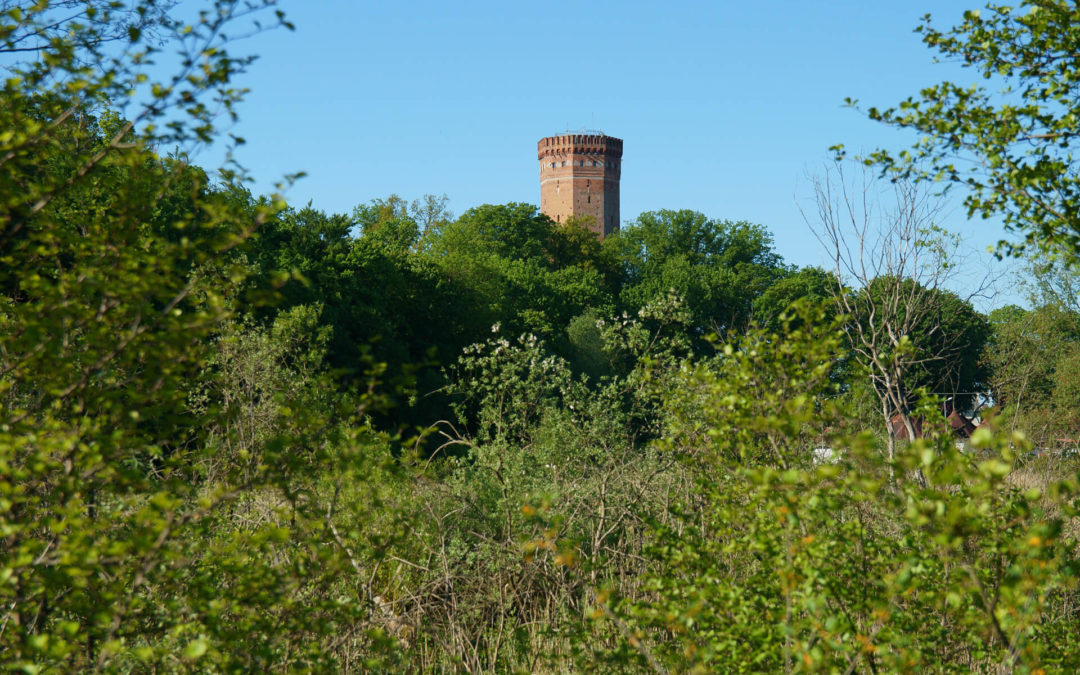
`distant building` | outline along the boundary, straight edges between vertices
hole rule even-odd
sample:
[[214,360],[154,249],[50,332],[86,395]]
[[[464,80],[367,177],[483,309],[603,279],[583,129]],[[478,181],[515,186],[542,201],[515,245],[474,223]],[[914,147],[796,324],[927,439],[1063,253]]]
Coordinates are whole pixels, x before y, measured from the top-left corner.
[[619,186],[623,145],[623,140],[597,132],[546,137],[538,142],[541,190],[541,211],[557,222],[564,223],[572,217],[592,216],[594,221],[592,227],[602,238],[620,227],[620,207]]

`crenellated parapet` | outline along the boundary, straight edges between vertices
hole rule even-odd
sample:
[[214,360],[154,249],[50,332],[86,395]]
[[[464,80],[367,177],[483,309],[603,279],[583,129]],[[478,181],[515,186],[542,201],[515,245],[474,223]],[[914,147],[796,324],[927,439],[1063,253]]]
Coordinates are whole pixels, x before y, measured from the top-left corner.
[[573,154],[592,155],[604,155],[614,159],[621,159],[623,148],[623,140],[613,137],[604,135],[593,135],[571,134],[543,138],[538,143],[538,159],[542,161],[546,157],[564,156]]

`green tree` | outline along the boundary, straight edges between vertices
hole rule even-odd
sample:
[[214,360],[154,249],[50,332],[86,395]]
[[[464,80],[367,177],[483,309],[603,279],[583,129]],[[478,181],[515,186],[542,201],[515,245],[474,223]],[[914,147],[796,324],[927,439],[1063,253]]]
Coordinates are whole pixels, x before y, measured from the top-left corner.
[[452,223],[445,224],[436,235],[427,240],[424,255],[440,269],[444,278],[466,292],[465,298],[471,305],[465,312],[473,328],[465,334],[475,341],[498,322],[508,334],[532,332],[545,337],[562,336],[571,319],[590,307],[608,310],[613,306],[612,289],[595,236],[580,227],[557,225],[530,204],[485,205],[468,210]]
[[1022,430],[1039,446],[1048,449],[1059,449],[1060,439],[1075,436],[1080,420],[1074,399],[1080,374],[1080,314],[1049,303],[1027,311],[1014,305],[997,309],[990,314],[991,335],[982,354],[983,363],[989,372],[989,388],[994,400],[994,406],[1010,428]]
[[1080,267],[1072,264],[1069,259],[1049,252],[1040,252],[1027,258],[1021,282],[1023,288],[1027,290],[1030,303],[1035,306],[1055,306],[1069,312],[1080,313]]
[[819,305],[831,311],[828,315],[830,319],[835,312],[834,296],[837,288],[837,282],[834,276],[821,268],[813,267],[805,267],[785,273],[763,291],[761,295],[754,299],[752,314],[753,320],[775,331],[785,324],[781,318],[789,309],[793,303],[799,300],[815,305]]
[[[212,186],[180,157],[161,159],[156,147],[202,143],[212,138],[218,110],[231,111],[243,92],[231,83],[248,59],[230,55],[223,37],[272,2],[211,2],[189,25],[162,18],[155,37],[130,24],[95,24],[114,3],[78,3],[82,12],[7,72],[0,119],[0,364],[0,642],[0,660],[6,669],[71,671],[189,669],[333,669],[333,649],[313,644],[336,622],[391,613],[377,598],[353,553],[363,551],[363,538],[337,536],[343,512],[364,520],[363,476],[379,475],[377,453],[362,454],[364,397],[349,401],[344,412],[326,402],[326,392],[296,334],[316,331],[317,316],[298,309],[275,323],[270,335],[254,329],[236,339],[219,337],[248,267],[233,256],[250,233],[280,209],[280,203],[253,201],[235,185]],[[10,50],[27,43],[17,36],[48,35],[59,12],[75,3],[5,3],[0,38]],[[173,78],[154,81],[151,64],[163,37],[185,54]],[[227,382],[229,396],[209,395],[202,407],[193,382]],[[330,461],[352,489],[339,501],[340,482],[320,481],[319,468]],[[109,103],[133,112],[128,120],[100,111]],[[160,4],[142,1],[135,7],[157,16]]]
[[[970,303],[951,292],[939,289],[914,289],[917,282],[907,280],[902,283],[904,301],[897,307],[900,323],[910,326],[909,338],[912,350],[911,366],[904,375],[903,387],[907,393],[909,407],[915,406],[919,388],[949,400],[957,410],[969,410],[980,391],[985,389],[986,372],[979,362],[979,357],[990,331],[986,318],[975,310]],[[879,297],[856,303],[864,309],[883,305],[882,295],[892,292],[895,280],[878,278],[860,293]],[[862,322],[869,321],[869,316],[857,315],[852,319]]]
[[780,257],[773,249],[772,238],[763,227],[749,223],[713,220],[698,212],[662,210],[641,214],[635,223],[604,240],[604,244],[620,266],[622,275],[620,298],[627,307],[634,311],[673,292],[684,300],[691,317],[690,326],[695,338],[745,327],[751,316],[755,299],[786,272]]
[[469,311],[472,292],[448,278],[433,260],[420,252],[420,228],[404,199],[393,197],[357,207],[352,216],[325,213],[312,207],[287,209],[261,227],[244,252],[257,272],[248,285],[255,290],[277,281],[279,302],[253,312],[260,321],[267,322],[292,307],[314,305],[322,307],[319,323],[331,329],[326,358],[341,387],[367,386],[370,367],[382,363],[388,391],[400,393],[398,404],[380,414],[380,424],[385,428],[419,428],[450,415],[445,398],[436,392],[445,384],[437,364],[451,362],[465,344],[482,334],[474,315]]
[[421,235],[420,225],[411,215],[407,202],[396,195],[392,195],[385,200],[375,199],[370,204],[357,206],[353,212],[353,221],[360,230],[362,236],[377,240],[384,246],[394,249],[405,251],[416,245]]
[[101,53],[101,48],[108,43],[128,42],[134,33],[151,33],[159,37],[174,25],[168,12],[176,4],[175,0],[137,5],[126,5],[104,0],[54,0],[46,3],[4,3],[7,8],[18,8],[20,15],[19,20],[5,27],[5,38],[0,49],[0,53],[33,55],[55,47],[57,42],[71,41],[71,32],[78,33],[78,42],[72,45],[80,52],[71,55],[80,57],[75,63],[82,65],[91,63],[88,59]]
[[1080,248],[1080,179],[1072,159],[1078,137],[1076,120],[1080,114],[1080,67],[1074,57],[1080,45],[1075,27],[1080,20],[1080,8],[1066,0],[1023,0],[1015,5],[988,4],[985,9],[965,12],[962,23],[944,30],[934,27],[928,14],[919,30],[925,43],[948,61],[958,61],[984,81],[970,85],[946,81],[923,89],[894,108],[867,110],[871,119],[917,132],[919,140],[911,149],[896,154],[880,149],[867,159],[892,175],[947,182],[965,188],[965,203],[970,215],[1002,216],[1007,228],[1024,235],[1027,244],[1060,246],[1074,261]]
[[[633,667],[661,672],[895,672],[932,669],[949,672],[1002,669],[1017,672],[1076,668],[1077,653],[1059,641],[1078,626],[1063,599],[1076,593],[1077,545],[1061,534],[1075,507],[1071,500],[1017,487],[1007,477],[1018,450],[1026,448],[1022,438],[981,431],[972,439],[980,454],[958,452],[947,433],[902,448],[892,466],[867,434],[848,436],[836,433],[848,414],[834,397],[831,370],[847,347],[845,335],[819,313],[804,313],[797,325],[775,333],[755,330],[725,345],[717,359],[682,369],[665,397],[666,433],[659,446],[691,467],[695,488],[670,507],[671,520],[655,519],[642,555],[650,561],[635,584],[597,589],[593,629],[580,635],[581,665],[600,662],[615,673]],[[888,475],[919,469],[926,477],[925,486],[913,481],[894,489]],[[830,463],[816,462],[813,449],[824,442],[837,451]],[[1069,479],[1060,489],[1070,491],[1076,483]]]

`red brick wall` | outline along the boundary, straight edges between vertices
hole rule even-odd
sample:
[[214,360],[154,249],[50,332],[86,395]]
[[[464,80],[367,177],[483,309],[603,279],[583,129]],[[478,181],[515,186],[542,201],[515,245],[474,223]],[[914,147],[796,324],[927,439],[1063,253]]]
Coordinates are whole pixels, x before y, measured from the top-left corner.
[[623,143],[621,139],[603,135],[572,134],[542,138],[538,143],[538,153],[541,187],[541,211],[558,222],[565,222],[573,216],[593,216],[595,223],[593,229],[603,237],[620,227],[619,184]]

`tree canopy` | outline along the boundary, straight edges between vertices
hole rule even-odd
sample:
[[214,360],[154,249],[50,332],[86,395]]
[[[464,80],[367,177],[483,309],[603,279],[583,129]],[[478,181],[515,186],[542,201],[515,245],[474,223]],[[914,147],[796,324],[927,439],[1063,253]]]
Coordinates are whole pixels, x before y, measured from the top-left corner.
[[630,307],[639,308],[672,292],[683,298],[691,315],[691,325],[699,338],[709,334],[744,328],[751,317],[755,299],[788,272],[773,247],[772,237],[763,227],[749,223],[715,220],[689,210],[662,210],[641,214],[636,221],[605,240],[604,244],[619,263],[622,277],[621,300]]

